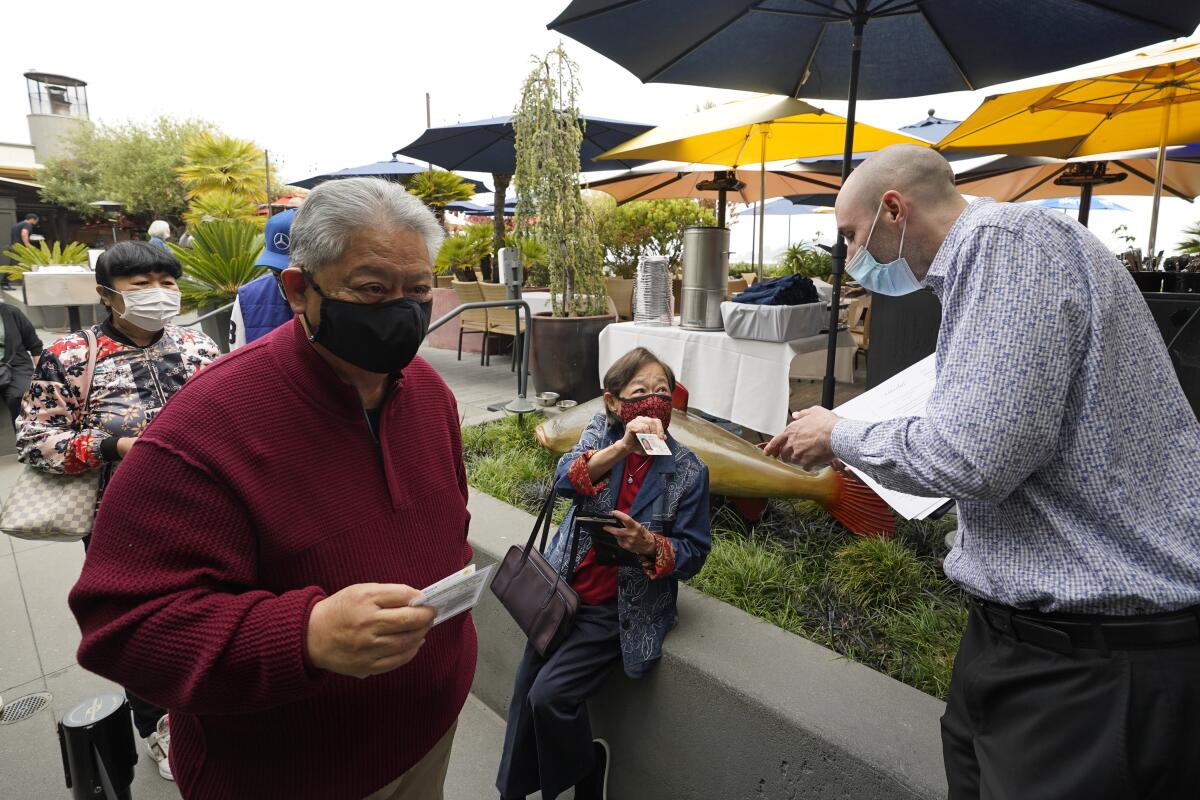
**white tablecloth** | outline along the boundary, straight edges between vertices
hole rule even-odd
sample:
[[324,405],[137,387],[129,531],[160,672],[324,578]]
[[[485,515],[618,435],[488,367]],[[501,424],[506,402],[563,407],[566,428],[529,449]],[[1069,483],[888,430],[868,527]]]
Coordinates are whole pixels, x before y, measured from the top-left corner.
[[522,292],[521,298],[527,302],[530,308],[531,315],[537,315],[540,313],[551,313],[551,302],[550,293],[548,292]]
[[[689,392],[691,405],[700,410],[760,432],[773,435],[783,430],[788,420],[790,391],[789,377],[822,379],[825,372],[825,334],[785,343],[730,339],[724,332],[691,331],[677,326],[666,327],[644,326],[629,322],[610,325],[600,335],[599,366],[601,379],[612,363],[635,347],[647,347],[671,367]],[[846,331],[839,332],[835,376],[839,381],[852,382],[854,342]]]
[[534,291],[532,292],[522,292],[522,299],[529,304],[531,315],[536,315],[540,313],[551,313],[552,311],[550,292],[546,291]]

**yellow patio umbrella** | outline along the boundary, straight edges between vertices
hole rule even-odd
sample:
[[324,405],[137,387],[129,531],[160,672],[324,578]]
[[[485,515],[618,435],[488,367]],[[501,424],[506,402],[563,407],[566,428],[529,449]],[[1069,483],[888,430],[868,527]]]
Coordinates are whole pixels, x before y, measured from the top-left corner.
[[937,150],[1071,158],[1158,146],[1148,254],[1153,258],[1166,146],[1200,141],[1200,105],[1191,105],[1200,99],[1200,43],[1166,45],[1133,55],[1120,57],[1063,73],[1056,84],[989,97],[977,110],[937,144]]
[[[598,156],[596,160],[631,159],[663,160],[718,165],[734,168],[748,164],[759,163],[760,198],[766,195],[767,162],[842,154],[846,140],[846,120],[795,98],[773,95],[759,95],[748,99],[724,104],[652,129]],[[905,143],[929,147],[929,142],[861,123],[854,123],[854,148],[860,152],[870,152],[892,144]],[[760,219],[758,271],[761,277],[763,233]]]

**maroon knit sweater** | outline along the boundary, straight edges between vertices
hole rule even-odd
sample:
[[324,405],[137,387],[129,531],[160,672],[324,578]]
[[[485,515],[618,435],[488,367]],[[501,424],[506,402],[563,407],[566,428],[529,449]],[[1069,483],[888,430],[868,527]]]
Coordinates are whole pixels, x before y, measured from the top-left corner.
[[362,680],[317,670],[307,663],[306,628],[312,605],[347,585],[368,582],[402,583],[421,589],[469,563],[467,492],[455,399],[437,373],[419,357],[405,370],[381,410],[381,446],[373,440],[357,393],[339,380],[293,322],[215,363],[188,383],[161,412],[117,472],[104,497],[81,577],[69,597],[82,632],[79,663],[171,711],[171,763],[183,797],[202,800],[262,798],[358,800],[388,784],[415,764],[447,731],[464,705],[476,663],[476,637],[468,614],[435,627],[414,661],[392,672]]

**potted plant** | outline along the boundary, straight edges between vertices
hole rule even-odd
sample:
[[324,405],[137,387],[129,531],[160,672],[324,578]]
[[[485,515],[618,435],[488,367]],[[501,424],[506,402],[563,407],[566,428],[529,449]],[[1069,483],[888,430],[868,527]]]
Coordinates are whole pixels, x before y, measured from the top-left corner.
[[530,367],[535,390],[556,392],[561,397],[582,402],[599,396],[599,333],[617,318],[607,312],[607,298],[603,275],[603,255],[593,217],[580,192],[580,151],[583,133],[577,101],[580,88],[576,66],[560,46],[538,60],[526,79],[513,120],[516,156],[515,181],[517,197],[515,228],[518,239],[529,238],[544,247],[553,314],[533,317],[530,332]]
[[[169,247],[183,265],[183,274],[179,282],[183,310],[206,314],[233,303],[240,287],[264,273],[266,268],[254,266],[265,242],[255,223],[241,220],[212,220],[192,226],[192,245],[186,248],[168,242]],[[228,352],[229,344],[228,332],[232,309],[228,308],[201,323],[204,332],[216,341],[222,352]]]
[[435,277],[452,276],[459,280],[476,280],[475,269],[483,259],[491,255],[492,241],[492,230],[490,225],[474,224],[465,227],[462,232],[445,238],[439,251],[434,267]]
[[58,241],[49,247],[44,240],[32,245],[26,245],[22,243],[14,243],[11,248],[1,254],[12,260],[13,264],[0,267],[0,273],[6,274],[10,279],[20,280],[25,273],[44,266],[63,265],[89,265],[88,249],[85,244],[78,242],[69,243],[64,249]]

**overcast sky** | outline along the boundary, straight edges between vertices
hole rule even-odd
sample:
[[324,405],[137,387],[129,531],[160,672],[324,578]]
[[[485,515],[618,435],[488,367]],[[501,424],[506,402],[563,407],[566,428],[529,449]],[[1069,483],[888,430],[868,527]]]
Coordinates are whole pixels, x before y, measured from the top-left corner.
[[[22,72],[33,69],[85,79],[93,119],[106,123],[151,119],[160,114],[208,119],[230,134],[251,139],[268,149],[288,180],[383,159],[418,136],[425,128],[425,92],[431,93],[433,125],[511,114],[533,54],[541,54],[561,41],[581,68],[583,109],[586,114],[656,124],[694,112],[698,105],[738,98],[743,93],[663,84],[643,84],[615,63],[544,28],[567,4],[567,0],[465,0],[434,2],[238,2],[219,0],[187,4],[127,0],[121,3],[45,0],[5,16],[6,41],[0,49],[0,141],[28,142],[28,102]],[[859,120],[893,129],[923,118],[930,107],[941,117],[963,119],[995,88],[983,91],[860,104]],[[1165,207],[1161,236],[1172,242],[1178,228],[1200,214],[1192,206],[1177,200]],[[1145,227],[1142,200],[1132,199],[1129,227]],[[846,104],[820,100],[817,104],[840,115]]]

